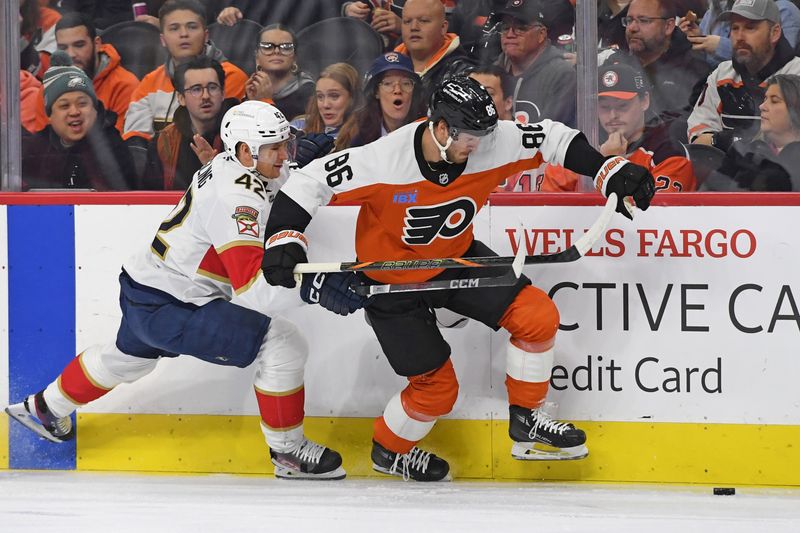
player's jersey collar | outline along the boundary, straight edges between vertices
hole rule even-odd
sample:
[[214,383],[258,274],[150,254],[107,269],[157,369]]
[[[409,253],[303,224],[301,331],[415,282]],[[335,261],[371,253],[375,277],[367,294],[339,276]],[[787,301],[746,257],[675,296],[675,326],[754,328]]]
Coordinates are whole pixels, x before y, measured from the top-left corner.
[[466,162],[459,164],[450,164],[443,161],[435,163],[430,163],[425,160],[422,148],[422,137],[427,125],[427,121],[422,121],[415,131],[413,144],[415,157],[420,171],[424,178],[433,183],[440,186],[447,186],[454,182],[463,172],[466,167]]

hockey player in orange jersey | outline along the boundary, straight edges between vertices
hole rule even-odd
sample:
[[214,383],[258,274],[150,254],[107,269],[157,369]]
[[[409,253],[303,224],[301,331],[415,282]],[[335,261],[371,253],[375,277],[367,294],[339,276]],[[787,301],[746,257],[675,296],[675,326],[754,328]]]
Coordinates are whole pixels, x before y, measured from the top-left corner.
[[[286,179],[293,137],[288,121],[274,106],[253,100],[232,108],[223,116],[221,134],[226,150],[197,171],[181,200],[159,227],[150,246],[140,249],[124,264],[119,279],[122,320],[115,339],[88,348],[72,360],[55,380],[44,389],[5,409],[8,415],[50,441],[61,442],[75,437],[71,414],[79,407],[101,398],[119,384],[133,382],[152,372],[160,358],[186,354],[216,365],[241,367],[255,365],[254,389],[261,417],[261,426],[278,478],[342,479],[346,476],[339,453],[306,438],[303,431],[304,409],[304,367],[309,347],[300,329],[280,315],[282,311],[301,303],[296,292],[267,285],[260,271],[264,226],[275,193]],[[299,297],[308,303],[315,303],[344,316],[360,308],[364,299],[345,291],[352,273],[304,277]]]
[[[655,188],[649,171],[620,157],[606,158],[590,146],[581,132],[549,120],[527,125],[499,120],[490,95],[477,81],[461,76],[444,81],[432,94],[428,121],[410,124],[370,144],[326,156],[293,173],[276,198],[265,232],[264,276],[270,284],[294,287],[293,268],[306,260],[307,243],[302,234],[320,204],[354,202],[361,204],[356,231],[356,250],[359,261],[396,260],[497,255],[473,237],[472,221],[495,187],[512,173],[550,161],[582,174],[594,176],[597,188],[604,194],[617,193],[617,211],[630,217],[622,199],[631,196],[639,208],[648,209]],[[451,411],[458,394],[458,384],[450,356],[450,349],[437,327],[433,309],[446,308],[495,328],[509,330],[506,383],[510,408],[509,434],[514,442],[511,455],[519,459],[578,459],[587,455],[584,432],[568,423],[553,420],[541,408],[547,394],[559,317],[553,301],[523,275],[514,286],[382,294],[375,296],[364,310],[395,373],[408,378],[408,386],[389,400],[382,416],[375,421],[372,454],[373,467],[378,471],[421,481],[436,481],[449,478],[448,462],[417,447],[439,418]],[[399,283],[476,277],[474,269],[370,271],[362,278],[365,283]],[[540,449],[541,443],[558,449],[550,452]]]

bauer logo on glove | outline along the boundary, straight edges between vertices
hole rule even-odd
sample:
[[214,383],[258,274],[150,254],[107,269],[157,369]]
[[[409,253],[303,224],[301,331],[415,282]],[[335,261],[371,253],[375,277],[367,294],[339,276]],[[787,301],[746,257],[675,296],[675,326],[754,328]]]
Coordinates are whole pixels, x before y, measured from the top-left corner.
[[633,206],[630,199],[632,197],[634,205],[643,211],[649,208],[651,200],[655,193],[654,178],[646,168],[635,164],[620,156],[615,156],[606,160],[597,173],[595,180],[595,187],[607,198],[611,193],[616,193],[618,198],[616,211],[632,220],[633,216]]

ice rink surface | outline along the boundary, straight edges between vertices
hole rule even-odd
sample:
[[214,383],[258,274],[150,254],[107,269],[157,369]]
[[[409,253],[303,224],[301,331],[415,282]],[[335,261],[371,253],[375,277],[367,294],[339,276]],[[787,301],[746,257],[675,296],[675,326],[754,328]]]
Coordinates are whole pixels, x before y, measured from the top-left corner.
[[580,484],[530,482],[522,483],[459,482],[432,484],[404,483],[399,479],[349,479],[340,482],[284,481],[269,477],[216,475],[181,476],[68,472],[0,471],[0,532],[230,532],[237,531],[304,532],[470,532],[632,532],[800,532],[800,489],[738,488],[735,496],[715,496],[708,486]]

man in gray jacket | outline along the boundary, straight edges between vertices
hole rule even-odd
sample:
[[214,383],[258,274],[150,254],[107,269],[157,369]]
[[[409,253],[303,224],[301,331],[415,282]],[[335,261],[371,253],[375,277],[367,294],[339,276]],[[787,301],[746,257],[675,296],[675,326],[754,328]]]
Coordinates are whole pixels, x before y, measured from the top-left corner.
[[574,66],[564,59],[561,51],[552,45],[550,39],[558,36],[548,36],[549,30],[565,17],[574,17],[573,9],[567,0],[509,0],[505,6],[497,11],[502,18],[500,24],[502,53],[497,62],[515,78],[513,97],[513,115],[515,119],[529,123],[548,118],[574,127],[576,120],[577,79]]

